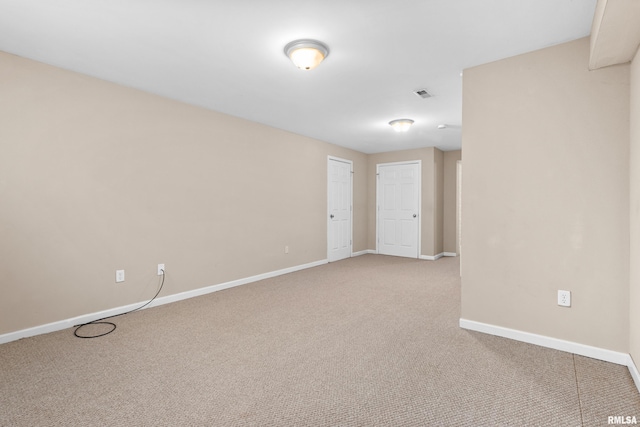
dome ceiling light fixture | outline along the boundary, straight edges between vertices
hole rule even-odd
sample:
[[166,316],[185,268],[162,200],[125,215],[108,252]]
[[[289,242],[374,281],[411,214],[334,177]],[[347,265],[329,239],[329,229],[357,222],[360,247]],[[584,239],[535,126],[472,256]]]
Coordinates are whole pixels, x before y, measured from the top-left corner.
[[408,119],[404,118],[406,119],[397,119],[389,122],[389,125],[397,132],[407,132],[411,126],[414,122],[414,120]]
[[307,71],[313,69],[323,61],[329,55],[329,48],[324,44],[318,41],[309,39],[301,39],[290,42],[284,47],[284,52],[299,69]]

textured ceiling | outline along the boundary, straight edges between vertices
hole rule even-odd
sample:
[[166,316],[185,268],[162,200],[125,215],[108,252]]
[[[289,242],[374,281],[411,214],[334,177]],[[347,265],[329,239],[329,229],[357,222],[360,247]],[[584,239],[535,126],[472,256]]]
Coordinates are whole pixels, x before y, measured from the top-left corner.
[[[286,0],[226,0],[0,0],[0,50],[202,107],[255,121],[368,153],[434,146],[447,151],[461,147],[462,69],[590,35],[596,0],[383,0],[300,1]],[[305,73],[294,67],[282,51],[286,43],[299,38],[315,38],[327,44],[332,52],[317,69]],[[416,121],[407,134],[396,134],[387,123],[403,116]],[[434,97],[423,100],[412,91],[425,87]],[[438,124],[448,124],[447,129],[437,130]]]

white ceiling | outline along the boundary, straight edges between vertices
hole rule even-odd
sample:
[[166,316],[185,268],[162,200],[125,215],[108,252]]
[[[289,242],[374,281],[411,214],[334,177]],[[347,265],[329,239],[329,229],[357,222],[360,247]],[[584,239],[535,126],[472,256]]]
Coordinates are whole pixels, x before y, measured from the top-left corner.
[[[447,151],[461,148],[462,69],[583,37],[590,34],[596,0],[282,0],[0,0],[0,50],[202,107],[255,121],[367,153],[433,146]],[[301,38],[314,38],[328,45],[331,53],[317,69],[306,72],[296,69],[282,51],[287,42]],[[390,120],[407,117],[416,121],[407,134],[396,134],[388,124]],[[425,87],[434,97],[421,99],[412,91]],[[438,124],[448,124],[448,129],[438,130]]]

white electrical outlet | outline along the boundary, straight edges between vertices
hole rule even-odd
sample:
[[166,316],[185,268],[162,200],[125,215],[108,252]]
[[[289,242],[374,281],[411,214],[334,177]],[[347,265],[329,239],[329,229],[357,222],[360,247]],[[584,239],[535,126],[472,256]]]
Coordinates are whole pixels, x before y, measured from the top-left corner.
[[165,264],[158,264],[157,267],[157,275],[160,276],[164,274],[165,268]]
[[124,282],[125,280],[125,271],[123,270],[116,270],[116,275],[115,279],[116,283]]
[[571,293],[570,291],[558,290],[558,305],[561,306],[566,307],[570,307],[571,305]]
[[289,247],[287,246],[285,246],[284,251],[285,254],[288,254],[289,252]]

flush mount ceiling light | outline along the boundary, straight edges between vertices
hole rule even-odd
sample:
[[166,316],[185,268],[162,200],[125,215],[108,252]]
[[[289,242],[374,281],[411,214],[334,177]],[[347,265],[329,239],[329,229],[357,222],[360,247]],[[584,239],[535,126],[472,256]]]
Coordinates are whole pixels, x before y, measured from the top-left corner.
[[409,119],[397,119],[390,122],[389,123],[390,126],[397,132],[407,132],[411,126],[414,122],[413,120]]
[[311,70],[321,63],[329,54],[329,50],[327,46],[318,41],[307,39],[293,41],[287,44],[284,49],[285,53],[300,70]]

